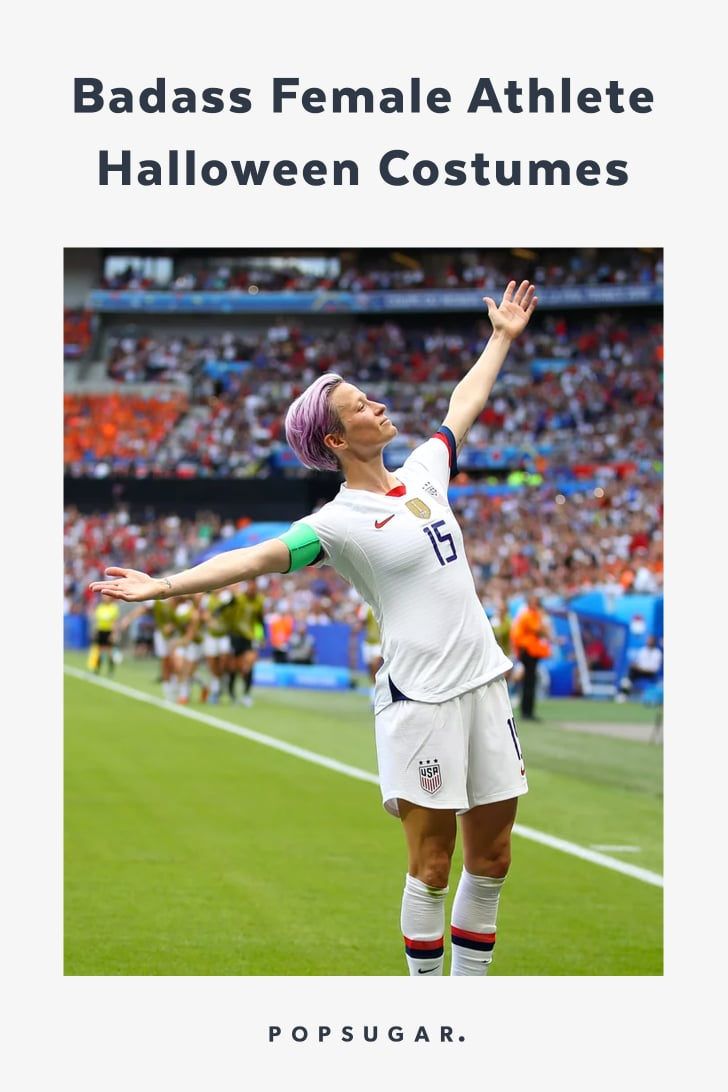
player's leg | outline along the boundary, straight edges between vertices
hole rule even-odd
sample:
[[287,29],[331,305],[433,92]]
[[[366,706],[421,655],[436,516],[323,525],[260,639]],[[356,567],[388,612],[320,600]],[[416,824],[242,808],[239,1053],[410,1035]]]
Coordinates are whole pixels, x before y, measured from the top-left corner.
[[87,668],[95,673],[99,673],[100,667],[100,650],[98,637],[98,633],[96,631],[89,649],[87,663]]
[[521,716],[525,719],[533,719],[534,715],[534,710],[536,686],[537,659],[527,653],[521,653],[521,660],[524,669],[520,710]]
[[492,960],[496,937],[497,912],[502,888],[511,862],[511,831],[516,818],[517,798],[477,806],[461,816],[461,826],[463,853],[463,870],[453,903],[451,932],[452,946],[452,961],[451,976],[484,976]]
[[242,703],[247,706],[252,705],[252,697],[250,693],[252,687],[254,667],[257,657],[257,653],[255,649],[251,648],[246,651],[242,658],[242,672],[243,686]]
[[410,976],[430,975],[441,976],[443,972],[444,953],[445,899],[448,892],[448,882],[456,835],[455,810],[428,808],[400,799],[399,812],[407,844],[408,867],[401,907],[401,926]]
[[402,902],[401,923],[410,975],[442,975],[445,919],[445,900],[456,833],[456,813],[469,807],[466,779],[467,740],[461,714],[461,698],[441,703],[423,703],[407,699],[394,701],[375,715],[375,728],[380,787],[385,810],[401,819],[408,849],[408,870]]
[[188,669],[185,646],[180,644],[172,650],[172,671],[173,687],[176,697],[176,701],[181,704],[187,704],[189,699]]
[[168,640],[159,629],[154,628],[152,641],[154,654],[159,663],[163,695],[166,700],[173,700],[174,696],[171,682],[172,672],[170,649]]
[[228,659],[230,652],[230,641],[227,635],[215,637],[215,653],[209,661],[211,670],[211,683],[210,700],[214,705],[219,702],[223,678],[226,672]]
[[[218,662],[219,658],[215,655],[206,654],[205,658],[210,682],[210,695],[209,700],[213,705],[218,701],[219,691]],[[209,640],[206,636],[205,641]]]
[[108,643],[110,634],[106,631],[98,631],[96,635],[96,641],[98,645],[99,651],[98,661],[96,669],[96,673],[101,673],[101,670],[105,663],[108,663],[109,651]]
[[238,674],[242,674],[243,664],[243,655],[245,648],[245,642],[243,638],[234,634],[231,638],[231,655],[229,664],[228,685],[229,696],[231,703],[235,701],[235,681]]
[[209,694],[209,688],[202,672],[202,666],[204,658],[202,645],[198,642],[191,642],[188,647],[187,653],[190,688],[196,683],[199,691],[199,699],[202,703],[206,702]]
[[511,853],[511,833],[516,815],[517,798],[528,790],[524,762],[506,681],[501,677],[461,697],[468,740],[467,791],[469,806],[461,815],[463,869],[452,907],[452,976],[481,976],[487,974],[495,946],[497,912],[503,884],[510,865]]

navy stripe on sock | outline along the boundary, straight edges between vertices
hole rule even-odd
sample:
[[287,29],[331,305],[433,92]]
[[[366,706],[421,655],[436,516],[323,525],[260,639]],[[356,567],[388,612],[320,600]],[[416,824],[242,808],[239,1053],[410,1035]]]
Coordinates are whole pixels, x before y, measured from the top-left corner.
[[405,945],[406,954],[412,958],[419,959],[429,959],[442,957],[444,953],[444,946],[442,945],[436,948],[420,949],[422,948],[413,948],[406,944]]
[[452,944],[473,950],[489,952],[493,950],[495,942],[478,942],[464,937],[460,937],[453,934],[451,938]]

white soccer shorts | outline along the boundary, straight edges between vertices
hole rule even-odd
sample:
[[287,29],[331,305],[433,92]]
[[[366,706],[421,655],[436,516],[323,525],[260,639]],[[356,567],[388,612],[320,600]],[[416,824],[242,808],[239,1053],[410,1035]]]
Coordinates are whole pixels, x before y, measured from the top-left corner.
[[385,809],[394,816],[399,816],[398,800],[403,799],[423,807],[454,810],[461,813],[479,805],[512,798],[528,792],[524,763],[505,677],[501,677],[443,703],[426,703],[409,700],[393,702],[375,716],[375,726],[380,785]]
[[371,664],[381,657],[381,644],[377,644],[365,642],[362,645],[362,657],[365,664],[369,665]]
[[206,657],[213,657],[230,654],[231,649],[231,643],[228,635],[215,636],[206,633],[203,638],[203,642],[204,652]]
[[153,636],[153,645],[155,657],[162,659],[166,658],[171,651],[169,641],[159,630],[155,630]]
[[172,649],[172,654],[175,659],[184,660],[191,663],[195,663],[202,657],[202,649],[199,643],[193,641],[187,644],[178,644]]

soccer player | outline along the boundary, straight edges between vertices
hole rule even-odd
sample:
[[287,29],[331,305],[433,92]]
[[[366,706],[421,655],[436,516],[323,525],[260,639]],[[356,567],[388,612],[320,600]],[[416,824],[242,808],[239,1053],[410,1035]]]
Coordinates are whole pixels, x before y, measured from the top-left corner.
[[171,652],[172,674],[176,699],[179,704],[188,704],[190,696],[190,683],[195,680],[199,683],[201,691],[201,700],[205,701],[207,697],[206,689],[196,674],[196,668],[202,654],[201,616],[194,595],[183,595],[176,598],[172,620],[174,628],[174,634],[171,639]]
[[210,677],[210,687],[209,700],[211,704],[217,704],[220,698],[221,682],[226,671],[231,653],[230,628],[228,620],[229,608],[233,603],[234,598],[232,589],[225,588],[218,592],[212,592],[200,599],[200,610],[203,623],[203,645]]
[[248,580],[244,589],[238,591],[234,597],[230,638],[232,648],[230,660],[229,692],[231,701],[235,701],[235,679],[239,673],[243,680],[243,693],[240,698],[240,703],[246,706],[252,706],[251,692],[254,666],[258,655],[255,645],[256,638],[264,625],[264,597],[258,592],[255,580]]
[[511,835],[519,796],[527,791],[524,763],[504,676],[512,664],[499,648],[479,599],[464,551],[462,534],[447,500],[448,481],[456,469],[457,452],[474,422],[479,418],[511,344],[527,325],[537,303],[532,284],[509,282],[500,303],[485,297],[493,333],[480,357],[453,390],[446,418],[436,434],[415,448],[399,470],[386,469],[382,450],[398,434],[383,405],[337,375],[322,375],[291,405],[286,418],[286,438],[302,462],[310,468],[342,471],[345,480],[334,500],[295,524],[280,538],[221,554],[189,570],[161,579],[130,569],[108,568],[109,581],[90,585],[108,597],[135,601],[201,591],[268,573],[283,573],[326,561],[348,580],[373,608],[381,629],[383,662],[376,679],[375,722],[380,784],[385,810],[401,819],[409,860],[400,915],[409,975],[443,975],[445,904],[459,816],[464,862],[451,913],[452,976],[485,976],[492,959],[499,897],[511,861]]
[[154,629],[153,636],[153,647],[155,655],[159,659],[163,693],[165,700],[172,701],[176,698],[176,682],[172,669],[172,640],[175,632],[174,615],[175,604],[168,600],[156,600],[153,606]]
[[89,656],[89,660],[95,673],[100,674],[102,664],[106,662],[107,671],[109,675],[113,674],[114,666],[114,644],[118,629],[119,611],[118,605],[101,600],[95,607],[93,613],[94,636]]

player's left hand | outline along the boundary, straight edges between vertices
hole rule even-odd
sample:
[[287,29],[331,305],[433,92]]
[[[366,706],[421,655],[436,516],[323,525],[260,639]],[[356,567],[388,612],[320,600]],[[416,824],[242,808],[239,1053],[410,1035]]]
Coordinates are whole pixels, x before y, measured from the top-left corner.
[[535,286],[525,280],[516,288],[516,281],[510,281],[506,287],[500,305],[496,305],[495,301],[489,297],[483,297],[488,309],[488,315],[495,333],[503,334],[511,339],[515,338],[523,331],[535,309],[538,298],[535,294]]

